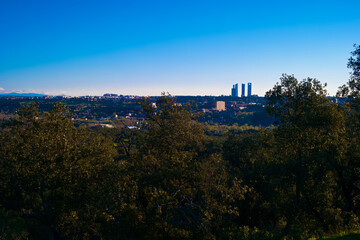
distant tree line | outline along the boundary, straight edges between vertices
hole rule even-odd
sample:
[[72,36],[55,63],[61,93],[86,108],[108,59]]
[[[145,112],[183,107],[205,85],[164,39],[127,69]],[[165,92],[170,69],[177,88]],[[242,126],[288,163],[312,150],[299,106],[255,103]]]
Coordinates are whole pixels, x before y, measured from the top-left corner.
[[63,104],[57,104],[48,112],[39,111],[36,103],[21,108],[17,117],[3,123],[0,134],[0,239],[301,239],[312,236],[317,237],[348,230],[359,229],[360,199],[360,47],[356,45],[348,64],[352,72],[349,83],[340,88],[338,95],[347,98],[342,104],[337,104],[327,98],[325,86],[315,79],[309,78],[299,81],[292,75],[283,75],[275,86],[266,93],[268,113],[276,120],[276,127],[245,132],[229,132],[221,138],[209,136],[204,125],[197,121],[198,114],[194,112],[192,104],[178,106],[173,97],[165,96],[159,97],[155,107],[145,97],[141,104],[147,121],[143,129],[109,129],[95,130],[75,127],[68,109]]

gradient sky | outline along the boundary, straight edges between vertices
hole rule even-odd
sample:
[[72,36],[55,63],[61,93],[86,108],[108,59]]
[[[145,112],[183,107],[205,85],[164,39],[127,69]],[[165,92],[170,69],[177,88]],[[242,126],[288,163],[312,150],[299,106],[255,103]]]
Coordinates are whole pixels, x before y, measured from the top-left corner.
[[51,94],[82,95],[101,95],[107,92],[130,95],[159,95],[163,90],[173,95],[229,95],[232,84],[253,82],[253,93],[262,96],[278,81],[282,73],[293,74],[299,79],[313,77],[323,82],[327,82],[330,95],[334,95],[338,87],[347,82],[350,70],[345,67],[354,43],[360,44],[360,1],[324,1],[320,0],[304,1],[256,1],[197,0],[166,1],[150,0],[146,1],[134,0],[103,1],[57,0],[46,1],[34,0],[0,0],[0,92],[33,92]]

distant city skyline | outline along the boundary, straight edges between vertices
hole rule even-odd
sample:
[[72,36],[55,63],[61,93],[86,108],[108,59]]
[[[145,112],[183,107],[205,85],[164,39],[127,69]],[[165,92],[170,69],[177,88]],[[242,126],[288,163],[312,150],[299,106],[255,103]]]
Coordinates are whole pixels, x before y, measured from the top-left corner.
[[293,74],[300,80],[311,77],[328,84],[327,89],[330,95],[335,95],[338,87],[348,82],[349,70],[346,65],[354,44],[360,44],[360,28],[359,1],[279,1],[198,1],[111,1],[103,2],[78,0],[51,1],[35,0],[33,1],[1,1],[0,6],[0,88],[0,93],[14,92],[41,93],[53,95],[65,94],[70,96],[101,95],[108,92],[126,95],[157,96],[164,92],[168,92],[172,95],[229,95],[229,87],[235,82],[251,82],[255,87],[252,94],[262,96],[277,83],[283,73]]
[[[243,82],[241,85],[241,95],[239,96],[239,92],[238,83],[232,85],[231,92],[230,96],[234,97],[249,97],[254,95],[253,93],[252,95],[252,83],[248,82],[250,83],[247,83],[247,95],[245,94],[246,90],[245,86],[246,86]],[[258,94],[254,94],[256,95]]]

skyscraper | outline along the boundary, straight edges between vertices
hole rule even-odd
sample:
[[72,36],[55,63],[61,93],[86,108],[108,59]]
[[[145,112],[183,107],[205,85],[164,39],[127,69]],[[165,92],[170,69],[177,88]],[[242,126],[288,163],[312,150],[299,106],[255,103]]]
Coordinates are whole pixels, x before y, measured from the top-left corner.
[[234,97],[238,97],[238,84],[234,84],[231,90],[231,96]]
[[252,94],[252,83],[248,83],[248,96],[249,98]]
[[241,97],[245,97],[245,84],[242,84],[242,86]]

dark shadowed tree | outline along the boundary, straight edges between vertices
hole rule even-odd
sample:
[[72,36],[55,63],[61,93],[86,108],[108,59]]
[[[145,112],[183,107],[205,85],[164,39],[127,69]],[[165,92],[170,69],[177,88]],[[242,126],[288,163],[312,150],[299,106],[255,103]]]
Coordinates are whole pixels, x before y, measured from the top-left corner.
[[280,182],[278,196],[279,209],[282,209],[287,223],[284,232],[290,232],[297,228],[303,233],[307,231],[312,232],[327,232],[331,226],[339,224],[331,220],[331,218],[339,218],[339,213],[334,210],[335,206],[333,204],[337,199],[336,184],[335,174],[337,160],[342,156],[345,142],[341,140],[345,133],[345,116],[341,108],[326,97],[325,86],[315,79],[308,78],[299,82],[293,75],[283,75],[280,83],[276,84],[273,89],[267,92],[265,96],[268,100],[267,109],[269,113],[275,116],[280,124],[274,131],[278,149],[277,162]]
[[350,100],[358,99],[359,101],[360,95],[360,45],[358,45],[354,44],[355,49],[352,53],[351,51],[351,56],[348,61],[348,68],[351,69],[350,77],[348,83],[340,87],[338,92],[338,96],[341,96],[346,97],[350,94]]
[[[67,108],[58,103],[50,112],[40,113],[35,105],[23,107],[19,113],[19,120],[13,122],[1,132],[0,139],[0,205],[7,224],[11,224],[15,220],[23,227],[22,231],[31,239],[97,239],[101,237],[104,226],[113,221],[106,216],[106,209],[113,191],[113,183],[118,181],[116,172],[118,167],[114,161],[115,151],[111,143],[99,135],[85,130],[79,130],[74,127]],[[13,231],[19,231],[15,227]]]
[[351,56],[348,61],[348,68],[351,69],[350,77],[348,83],[339,88],[338,96],[345,97],[345,102],[341,104],[346,115],[346,133],[344,137],[347,147],[343,157],[339,162],[337,170],[337,174],[346,204],[346,211],[354,215],[358,215],[360,212],[360,45],[354,45],[355,49],[351,54]]
[[205,146],[209,140],[200,124],[194,120],[195,115],[191,110],[191,105],[181,106],[176,103],[174,98],[170,96],[160,96],[155,107],[145,98],[142,105],[147,118],[147,131],[137,157],[134,162],[134,173],[138,187],[138,206],[142,217],[142,230],[144,234],[142,238],[151,239],[202,239],[213,238],[223,221],[225,216],[230,216],[238,214],[233,204],[237,199],[242,199],[246,188],[242,186],[239,180],[230,178],[227,172],[227,167],[220,155],[211,153]]

